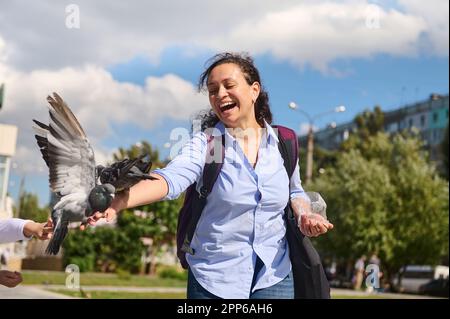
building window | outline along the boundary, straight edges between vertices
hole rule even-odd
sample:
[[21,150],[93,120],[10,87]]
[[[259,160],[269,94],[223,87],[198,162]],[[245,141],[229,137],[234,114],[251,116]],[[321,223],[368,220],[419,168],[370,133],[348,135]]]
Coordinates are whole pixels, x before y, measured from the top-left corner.
[[409,119],[409,127],[411,128],[413,125],[413,119]]
[[425,115],[421,115],[420,120],[421,127],[424,127],[425,125]]
[[433,113],[433,121],[435,124],[438,120],[438,113]]
[[434,129],[436,130],[433,130],[433,142],[435,143],[439,141],[440,139],[440,133],[439,135],[440,131],[438,129]]

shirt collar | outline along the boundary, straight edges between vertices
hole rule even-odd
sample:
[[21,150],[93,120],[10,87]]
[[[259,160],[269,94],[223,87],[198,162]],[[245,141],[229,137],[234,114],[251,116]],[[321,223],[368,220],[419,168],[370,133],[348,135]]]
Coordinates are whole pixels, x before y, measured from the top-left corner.
[[[211,135],[215,137],[227,133],[228,137],[230,137],[229,133],[226,130],[224,125],[220,120],[215,126],[213,130]],[[273,128],[264,120],[264,125],[266,129],[267,132],[268,142],[272,139],[278,143],[279,141],[277,134]]]

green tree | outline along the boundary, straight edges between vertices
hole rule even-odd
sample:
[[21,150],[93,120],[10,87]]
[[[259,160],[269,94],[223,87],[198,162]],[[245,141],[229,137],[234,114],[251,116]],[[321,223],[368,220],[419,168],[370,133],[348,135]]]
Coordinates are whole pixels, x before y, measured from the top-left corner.
[[133,233],[133,228],[127,225],[120,227],[110,227],[104,226],[93,228],[89,228],[82,232],[78,228],[72,229],[63,244],[64,250],[63,260],[65,265],[70,264],[77,264],[82,272],[87,271],[116,272],[120,270],[135,273],[139,271],[141,263],[141,258],[144,247],[140,239],[139,234]]
[[357,115],[354,119],[354,123],[356,124],[356,133],[350,135],[348,139],[342,143],[340,149],[346,151],[356,148],[360,147],[362,143],[370,137],[375,135],[379,132],[384,132],[384,114],[382,111],[380,106],[375,106],[373,111],[366,110],[362,113]]
[[[175,245],[177,228],[178,214],[183,202],[183,196],[175,200],[158,202],[139,207],[139,211],[145,212],[145,218],[136,219],[132,213],[135,210],[129,210],[118,219],[118,225],[121,227],[128,223],[129,227],[136,229],[130,234],[139,234],[140,237],[148,237],[152,239],[152,243],[149,249],[150,258],[152,261],[150,269],[150,274],[154,274],[156,270],[155,257],[161,250],[164,244]],[[115,160],[120,160],[126,157],[130,158],[134,158],[142,154],[148,154],[153,163],[153,168],[163,166],[159,158],[159,154],[157,150],[153,150],[152,146],[147,141],[143,141],[126,149],[120,148],[118,152],[113,155]]]
[[[329,150],[323,148],[316,144],[313,151],[314,167],[312,174],[312,179],[314,179],[320,174],[319,169],[324,168],[335,165],[336,157],[338,153],[337,151]],[[306,165],[307,151],[305,147],[300,147],[299,154],[299,158],[300,172],[302,173],[306,172]],[[303,178],[303,174],[301,177]]]
[[20,196],[18,205],[14,208],[15,210],[14,215],[20,218],[24,219],[28,219],[39,222],[45,222],[48,218],[50,214],[50,209],[47,207],[40,207],[39,204],[38,197],[36,194],[24,192]]
[[389,278],[403,265],[414,263],[421,264],[432,264],[439,263],[442,257],[448,254],[448,183],[440,178],[435,169],[427,160],[422,150],[422,143],[418,138],[399,135],[391,137],[384,133],[378,133],[368,139],[357,148],[341,153],[335,167],[330,168],[311,185],[311,189],[321,192],[328,205],[329,219],[335,224],[335,229],[325,236],[318,238],[318,243],[323,251],[327,251],[346,260],[355,259],[363,254],[377,251]]
[[155,257],[160,253],[162,248],[166,245],[172,246],[176,245],[176,236],[178,216],[182,203],[182,198],[171,201],[162,201],[139,207],[139,210],[126,210],[118,217],[118,227],[128,234],[129,238],[134,237],[135,240],[145,237],[151,239],[151,244],[148,248],[148,253],[151,261],[150,268],[150,274],[156,274],[156,264]]

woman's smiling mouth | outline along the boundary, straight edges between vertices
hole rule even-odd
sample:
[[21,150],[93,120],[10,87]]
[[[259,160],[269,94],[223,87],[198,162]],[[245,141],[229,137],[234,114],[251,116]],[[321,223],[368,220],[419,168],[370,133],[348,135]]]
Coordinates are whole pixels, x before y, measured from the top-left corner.
[[232,109],[236,106],[238,105],[234,102],[225,102],[227,103],[223,103],[219,105],[219,108],[221,112],[224,112]]

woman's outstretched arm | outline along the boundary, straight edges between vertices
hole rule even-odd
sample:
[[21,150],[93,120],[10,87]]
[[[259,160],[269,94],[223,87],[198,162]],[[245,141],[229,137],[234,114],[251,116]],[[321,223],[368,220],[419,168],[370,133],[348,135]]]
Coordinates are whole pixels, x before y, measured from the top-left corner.
[[[143,180],[133,186],[129,190],[116,195],[111,205],[104,213],[98,212],[88,218],[88,225],[95,225],[99,219],[105,218],[109,221],[113,220],[120,211],[124,209],[131,208],[148,204],[159,201],[165,198],[168,193],[168,185],[165,179],[161,176],[152,172],[150,176],[157,178],[156,180]],[[81,225],[80,229],[85,229],[86,225]]]

